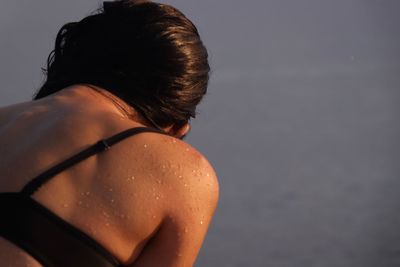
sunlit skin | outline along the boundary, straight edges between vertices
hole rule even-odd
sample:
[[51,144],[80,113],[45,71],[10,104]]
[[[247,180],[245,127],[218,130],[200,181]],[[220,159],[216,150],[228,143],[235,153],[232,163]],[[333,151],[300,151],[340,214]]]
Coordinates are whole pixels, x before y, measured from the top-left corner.
[[[219,194],[218,182],[214,169],[203,155],[193,147],[179,139],[189,131],[190,125],[186,124],[182,126],[173,125],[163,128],[170,136],[153,133],[143,133],[131,137],[115,145],[111,149],[91,157],[57,175],[33,195],[35,199],[66,221],[80,229],[96,240],[125,265],[134,267],[161,266],[169,267],[192,266],[197,256],[216,208]],[[0,108],[0,187],[2,192],[19,191],[29,180],[58,162],[78,152],[99,140],[110,136],[128,128],[144,126],[151,127],[149,123],[138,116],[128,117],[107,98],[84,85],[75,85],[40,100],[31,101]],[[7,241],[0,238],[0,261],[3,266],[42,266],[20,249]]]

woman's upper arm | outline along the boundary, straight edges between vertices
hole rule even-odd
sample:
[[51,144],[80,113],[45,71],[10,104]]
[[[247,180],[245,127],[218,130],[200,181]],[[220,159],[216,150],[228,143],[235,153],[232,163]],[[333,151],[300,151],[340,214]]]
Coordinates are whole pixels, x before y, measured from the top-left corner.
[[[186,164],[176,176],[169,179],[168,191],[164,199],[166,202],[166,212],[161,226],[156,234],[146,245],[137,259],[131,266],[134,267],[174,267],[193,266],[208,229],[208,228],[217,205],[219,194],[219,187],[216,175],[212,167],[206,159],[202,158],[194,164]],[[197,169],[193,169],[194,165],[196,165]]]

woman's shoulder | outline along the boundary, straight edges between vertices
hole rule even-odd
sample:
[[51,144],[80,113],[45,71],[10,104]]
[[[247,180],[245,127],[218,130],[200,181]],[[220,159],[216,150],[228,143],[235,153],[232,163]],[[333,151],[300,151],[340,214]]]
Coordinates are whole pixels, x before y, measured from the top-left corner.
[[157,174],[155,178],[162,177],[164,183],[172,189],[174,197],[187,197],[196,191],[204,197],[211,198],[210,201],[215,201],[218,199],[219,187],[217,175],[215,170],[210,161],[197,149],[193,146],[175,137],[157,133],[149,132],[145,132],[128,142],[128,147],[132,153],[139,153],[141,158],[141,163],[149,170]]
[[159,212],[161,220],[158,230],[153,239],[158,241],[146,247],[138,261],[138,267],[142,263],[158,265],[163,262],[191,263],[196,256],[205,237],[207,230],[217,206],[219,195],[219,186],[216,173],[212,165],[204,155],[194,147],[180,139],[155,133],[144,133],[129,141],[129,146],[132,153],[139,153],[143,166],[146,170],[146,187],[150,194],[146,200],[151,210],[160,207]]
[[131,145],[135,146],[135,151],[140,148],[141,155],[148,156],[153,159],[150,163],[156,165],[162,169],[167,169],[169,166],[170,170],[175,168],[182,171],[190,171],[191,175],[201,172],[208,173],[210,177],[212,173],[215,174],[213,167],[205,155],[196,148],[190,144],[175,137],[155,132],[144,132],[137,136],[134,141],[131,142]]

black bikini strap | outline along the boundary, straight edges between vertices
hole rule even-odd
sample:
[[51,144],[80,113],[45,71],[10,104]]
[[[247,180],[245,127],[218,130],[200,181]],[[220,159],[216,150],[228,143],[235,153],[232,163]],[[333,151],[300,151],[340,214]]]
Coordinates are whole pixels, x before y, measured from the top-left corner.
[[168,135],[167,133],[153,128],[143,127],[134,127],[136,128],[131,128],[118,133],[106,139],[101,140],[87,148],[76,154],[57,164],[41,174],[34,178],[27,184],[24,187],[21,191],[21,193],[27,195],[32,195],[36,191],[45,183],[57,174],[77,163],[95,154],[103,151],[109,149],[113,145],[117,143],[130,136],[144,132],[153,132]]

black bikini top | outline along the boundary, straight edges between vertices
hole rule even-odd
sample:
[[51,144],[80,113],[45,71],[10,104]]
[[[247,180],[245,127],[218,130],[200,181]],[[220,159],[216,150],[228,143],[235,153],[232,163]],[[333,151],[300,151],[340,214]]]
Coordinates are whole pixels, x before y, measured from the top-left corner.
[[106,150],[115,144],[130,136],[144,132],[154,132],[164,134],[168,134],[152,128],[142,127],[137,127],[125,130],[109,138],[101,140],[71,157],[59,163],[33,179],[19,192],[14,192],[0,193],[0,211],[2,215],[0,222],[0,235],[27,252],[45,267],[103,267],[122,266],[118,260],[96,241],[80,230],[66,222],[31,197],[35,191],[57,174],[71,166],[91,156]]

